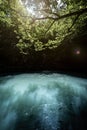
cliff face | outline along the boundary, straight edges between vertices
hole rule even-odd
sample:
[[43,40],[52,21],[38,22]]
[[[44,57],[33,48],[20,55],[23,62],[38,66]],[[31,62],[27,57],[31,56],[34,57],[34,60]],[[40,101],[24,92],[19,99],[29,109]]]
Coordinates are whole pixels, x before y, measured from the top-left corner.
[[54,49],[48,50],[50,49],[47,49],[43,51],[36,52],[34,51],[30,51],[29,54],[25,55],[20,53],[18,49],[14,47],[14,43],[12,44],[11,45],[9,41],[9,45],[7,44],[6,46],[6,42],[1,44],[0,49],[0,73],[7,72],[22,72],[39,71],[45,70],[56,71],[65,71],[84,72],[82,71],[86,72],[87,60],[87,36],[81,36],[77,38],[76,38],[71,41],[70,40],[66,40],[58,47]]

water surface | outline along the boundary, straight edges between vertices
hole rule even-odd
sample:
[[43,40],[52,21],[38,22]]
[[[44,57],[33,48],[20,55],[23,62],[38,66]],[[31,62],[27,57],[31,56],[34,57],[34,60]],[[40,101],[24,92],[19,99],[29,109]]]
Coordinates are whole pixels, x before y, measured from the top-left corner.
[[78,78],[66,75],[53,73],[54,74],[47,74],[41,73],[43,74],[24,74],[9,76],[0,77],[0,130],[87,130],[87,79],[82,78]]

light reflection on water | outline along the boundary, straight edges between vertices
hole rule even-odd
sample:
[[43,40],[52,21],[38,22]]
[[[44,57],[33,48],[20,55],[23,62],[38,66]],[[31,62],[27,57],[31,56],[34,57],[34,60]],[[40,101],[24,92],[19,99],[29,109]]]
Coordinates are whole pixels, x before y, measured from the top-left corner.
[[53,73],[55,74],[24,74],[11,76],[1,77],[0,80],[0,130],[52,130],[78,130],[76,129],[86,130],[87,128],[87,121],[86,123],[87,115],[87,79],[78,78],[61,74],[57,74]]

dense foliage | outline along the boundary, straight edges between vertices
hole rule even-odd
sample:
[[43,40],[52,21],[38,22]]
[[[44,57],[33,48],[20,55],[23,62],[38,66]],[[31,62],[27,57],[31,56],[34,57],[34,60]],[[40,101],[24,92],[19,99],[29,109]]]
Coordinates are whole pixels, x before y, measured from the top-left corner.
[[2,41],[0,46],[9,46],[18,47],[21,53],[26,54],[28,54],[30,50],[35,51],[39,51],[43,50],[47,48],[52,49],[59,46],[62,42],[66,39],[72,40],[74,36],[75,37],[80,35],[84,35],[84,33],[87,33],[86,29],[87,13],[87,1],[85,0],[0,0],[0,40]]

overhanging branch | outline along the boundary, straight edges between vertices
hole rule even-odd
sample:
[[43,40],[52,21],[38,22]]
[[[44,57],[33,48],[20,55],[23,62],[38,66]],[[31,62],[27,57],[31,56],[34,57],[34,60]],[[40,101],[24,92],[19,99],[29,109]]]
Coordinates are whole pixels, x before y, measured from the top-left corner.
[[56,21],[53,21],[48,28],[44,34],[45,36],[47,33],[50,29],[54,23]]
[[[61,19],[67,18],[72,16],[79,15],[79,16],[85,13],[87,13],[87,8],[81,9],[77,11],[69,13],[62,15],[58,16],[60,15],[56,13],[55,12],[53,16],[49,16],[37,18],[36,16],[36,18],[29,16],[31,15],[27,15],[27,16],[22,14],[16,10],[11,8],[11,11],[13,11],[20,15],[22,17],[28,18],[28,17],[32,19],[33,22],[30,23],[32,24],[36,21],[40,20],[44,20],[48,19],[57,21]],[[52,14],[53,14],[53,13],[52,12]]]
[[[57,21],[64,18],[70,17],[76,15],[80,15],[84,13],[87,13],[87,8],[83,8],[85,9],[81,9],[77,11],[73,12],[63,15],[56,17],[52,17],[46,16],[48,17],[35,18],[35,20],[40,20],[51,19]],[[56,16],[57,16],[57,15],[56,14]]]
[[70,31],[75,24],[78,19],[80,15],[78,14],[73,21],[72,25],[69,27],[68,31]]

